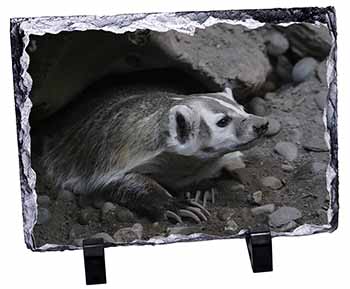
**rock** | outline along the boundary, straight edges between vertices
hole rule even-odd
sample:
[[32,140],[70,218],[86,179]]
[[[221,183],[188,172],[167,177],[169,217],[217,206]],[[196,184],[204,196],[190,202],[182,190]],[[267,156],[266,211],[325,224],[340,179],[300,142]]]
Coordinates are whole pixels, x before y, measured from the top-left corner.
[[304,142],[303,147],[306,151],[319,152],[328,152],[329,150],[329,149],[326,142],[324,138],[319,138],[321,137],[313,136],[315,137],[311,137],[305,140],[305,144]]
[[36,223],[40,225],[43,225],[48,223],[50,219],[50,213],[48,209],[46,208],[40,207],[38,208],[37,221]]
[[99,232],[101,233],[97,233],[90,237],[93,238],[101,238],[105,241],[103,242],[111,243],[115,243],[115,241],[109,234],[104,232]]
[[302,214],[297,208],[284,206],[278,209],[270,215],[269,216],[269,225],[273,227],[280,227],[292,221],[294,221],[301,218]]
[[287,164],[282,164],[281,167],[283,171],[288,172],[292,172],[294,169],[295,168],[291,165]]
[[274,190],[278,190],[278,189],[282,188],[283,185],[281,181],[277,178],[272,176],[267,176],[269,177],[264,177],[261,181],[261,182],[263,186]]
[[179,226],[175,226],[169,227],[167,228],[167,232],[170,236],[172,234],[183,235],[188,235],[196,233],[200,233],[202,231],[202,227],[196,226],[191,226],[177,225]]
[[267,214],[272,213],[275,209],[275,205],[273,204],[267,204],[262,206],[256,207],[251,209],[251,213],[256,216],[262,214]]
[[50,203],[50,197],[46,195],[38,195],[37,200],[37,202],[38,206],[46,208],[48,208]]
[[319,110],[323,111],[325,109],[327,102],[327,91],[323,91],[319,92],[320,93],[314,95],[314,99],[316,104],[319,109]]
[[102,213],[103,214],[107,214],[109,212],[114,212],[116,210],[116,206],[113,203],[109,202],[105,202],[102,207],[101,209]]
[[275,71],[282,83],[288,83],[292,81],[292,74],[293,66],[288,59],[288,58],[282,55],[280,56],[278,56],[275,68]]
[[252,199],[255,204],[261,205],[263,197],[263,195],[262,191],[257,191],[252,194]]
[[235,214],[235,210],[231,208],[227,207],[222,207],[218,212],[217,217],[222,221],[226,221],[230,218]]
[[302,58],[310,56],[315,58],[321,61],[328,56],[331,48],[332,40],[331,36],[328,29],[323,25],[316,25],[308,23],[299,23],[290,25],[284,29],[287,38],[288,38],[291,50],[298,56]]
[[299,83],[304,81],[308,79],[312,76],[315,75],[315,71],[318,65],[318,63],[314,58],[310,57],[306,57],[297,62],[294,66],[292,72],[292,78],[295,83]]
[[75,195],[71,192],[67,190],[63,190],[59,192],[57,196],[57,200],[63,200],[61,201],[71,202],[75,201]]
[[225,223],[224,231],[228,233],[234,233],[238,231],[239,230],[239,226],[237,224],[234,220],[230,218],[231,219],[227,220],[226,225]]
[[290,142],[280,142],[276,144],[274,148],[274,151],[289,161],[293,161],[297,158],[298,152],[296,145]]
[[82,225],[86,225],[92,222],[96,222],[96,223],[100,222],[100,214],[98,210],[91,207],[89,207],[81,209],[79,219],[78,217],[78,222]]
[[273,136],[279,133],[281,129],[281,124],[278,120],[270,118],[269,120],[268,118],[269,123],[267,133],[266,131],[265,136]]
[[312,165],[312,172],[315,174],[317,174],[321,172],[324,173],[326,172],[326,164],[319,162],[314,162]]
[[296,228],[297,226],[298,228],[298,224],[294,221],[292,221],[288,223],[279,228],[279,231],[286,232],[290,231]]
[[272,56],[278,56],[283,54],[288,50],[289,46],[289,42],[287,38],[281,33],[277,31],[273,31],[269,33],[267,33],[264,37],[267,49],[267,53]]
[[264,116],[267,114],[266,107],[266,103],[264,99],[259,97],[255,97],[250,101],[249,106],[249,108],[250,112],[256,115],[260,116]]
[[121,222],[129,223],[133,223],[135,220],[135,215],[128,209],[120,206],[116,206],[116,210],[115,211],[116,215],[116,219]]
[[143,228],[141,224],[136,224],[131,227],[128,227],[120,229],[116,232],[114,233],[113,238],[116,242],[121,243],[128,243],[138,239],[141,239],[142,237]]

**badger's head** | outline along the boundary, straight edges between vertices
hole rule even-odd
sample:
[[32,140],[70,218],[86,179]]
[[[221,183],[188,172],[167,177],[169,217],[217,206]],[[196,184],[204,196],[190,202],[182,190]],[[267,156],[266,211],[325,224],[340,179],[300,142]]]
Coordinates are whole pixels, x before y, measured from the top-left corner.
[[183,98],[176,98],[177,102],[170,110],[168,115],[169,135],[167,142],[168,150],[181,155],[200,157],[204,159],[217,157],[230,152],[247,149],[252,145],[254,141],[263,135],[266,131],[268,127],[268,121],[264,118],[249,114],[244,111],[243,107],[234,100],[231,89],[226,88],[224,92],[218,93],[198,94]]

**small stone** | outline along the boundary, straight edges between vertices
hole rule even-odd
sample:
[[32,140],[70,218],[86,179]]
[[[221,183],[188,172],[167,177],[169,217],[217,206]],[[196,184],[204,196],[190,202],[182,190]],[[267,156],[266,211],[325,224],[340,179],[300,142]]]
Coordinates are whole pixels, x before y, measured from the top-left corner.
[[179,226],[174,226],[166,228],[169,235],[175,234],[176,235],[188,235],[201,232],[202,230],[202,228],[197,226],[191,226],[177,225]]
[[287,164],[282,164],[281,167],[283,171],[288,172],[292,172],[294,169],[295,168],[291,165]]
[[272,102],[276,99],[277,95],[275,92],[269,92],[265,94],[264,98],[265,100],[270,101]]
[[222,221],[226,221],[230,218],[235,214],[235,210],[231,208],[227,207],[222,207],[218,212],[217,217]]
[[280,227],[292,221],[294,221],[301,218],[302,217],[302,213],[297,208],[284,206],[280,208],[274,212],[269,216],[269,225],[273,227]]
[[278,56],[283,54],[288,50],[289,46],[289,42],[287,38],[281,33],[277,31],[272,31],[274,32],[269,33],[264,37],[265,39],[267,49],[267,53],[272,56]]
[[264,134],[267,136],[273,136],[279,133],[281,129],[281,125],[279,121],[275,119],[268,119],[269,123],[267,132]]
[[60,200],[68,202],[72,202],[75,201],[75,197],[73,193],[67,190],[63,190],[59,192],[57,196],[57,199]]
[[131,228],[137,235],[140,240],[142,237],[143,232],[143,228],[142,224],[138,223],[135,223]]
[[314,162],[312,165],[312,170],[314,174],[319,174],[317,173],[321,172],[325,173],[326,171],[326,164],[319,162]]
[[253,202],[259,205],[262,203],[263,195],[262,191],[257,191],[252,194],[252,198]]
[[259,116],[264,116],[267,114],[266,107],[266,103],[264,99],[259,97],[255,97],[250,101],[249,106],[249,108],[251,112],[252,113]]
[[130,227],[126,227],[128,228],[123,228],[114,233],[113,238],[116,242],[121,243],[128,243],[133,241],[139,239],[138,233]]
[[104,214],[105,214],[109,212],[115,211],[116,207],[113,203],[109,202],[105,202],[102,207],[101,210],[103,215]]
[[275,152],[284,157],[285,159],[289,161],[293,161],[297,158],[298,152],[296,145],[290,142],[278,142],[274,148]]
[[323,111],[325,109],[327,102],[327,91],[322,91],[317,94],[314,95],[314,99],[317,106],[319,110]]
[[37,213],[37,224],[42,225],[47,224],[49,222],[50,218],[50,213],[48,209],[47,208],[39,207]]
[[224,226],[224,231],[230,233],[234,233],[238,231],[239,227],[237,223],[232,219],[229,219],[226,223],[225,228]]
[[100,222],[100,215],[98,210],[91,207],[89,207],[81,209],[79,219],[78,217],[78,222],[82,225],[86,225],[92,222],[96,222],[96,223]]
[[115,243],[115,241],[109,234],[104,232],[100,232],[100,233],[95,234],[92,236],[90,237],[93,238],[102,238],[105,242],[110,243]]
[[318,65],[318,63],[314,58],[310,57],[305,57],[296,63],[293,68],[292,73],[292,78],[295,83],[299,83],[304,81],[311,77],[311,76],[315,74],[315,71]]
[[38,205],[41,207],[48,208],[50,203],[50,197],[46,195],[38,195],[37,200]]
[[292,230],[296,228],[299,225],[294,221],[292,221],[288,223],[279,228],[280,231],[287,232]]
[[262,206],[256,207],[251,209],[251,213],[254,215],[267,214],[272,213],[275,209],[275,205],[273,204],[267,204]]
[[117,206],[116,209],[116,219],[120,221],[120,222],[133,223],[135,220],[135,216],[131,211],[126,208],[119,206]]
[[327,61],[325,60],[318,65],[317,70],[317,76],[321,83],[326,84],[327,84]]
[[278,190],[278,189],[282,188],[283,185],[281,181],[275,177],[271,176],[267,176],[269,177],[264,177],[261,182],[263,186],[274,190]]

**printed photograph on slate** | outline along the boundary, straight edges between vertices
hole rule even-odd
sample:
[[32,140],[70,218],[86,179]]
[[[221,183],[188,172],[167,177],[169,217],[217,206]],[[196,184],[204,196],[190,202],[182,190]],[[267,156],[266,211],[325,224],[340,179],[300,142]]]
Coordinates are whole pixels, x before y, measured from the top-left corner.
[[334,8],[287,9],[138,14],[106,16],[11,18],[11,37],[25,241],[28,248],[41,251],[81,248],[83,240],[89,238],[103,238],[108,245],[155,244],[241,237],[250,229],[266,225],[274,236],[305,235],[336,230],[338,219],[336,80],[336,39]]

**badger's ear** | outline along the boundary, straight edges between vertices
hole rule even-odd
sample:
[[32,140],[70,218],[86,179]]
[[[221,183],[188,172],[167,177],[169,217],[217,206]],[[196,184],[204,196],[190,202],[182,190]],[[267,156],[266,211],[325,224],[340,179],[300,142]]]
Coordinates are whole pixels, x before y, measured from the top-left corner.
[[195,115],[193,111],[189,106],[183,105],[176,105],[170,109],[169,114],[169,129],[171,137],[175,140],[181,144],[184,144],[190,141],[191,137],[195,136],[194,131],[196,126],[196,122]]

